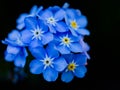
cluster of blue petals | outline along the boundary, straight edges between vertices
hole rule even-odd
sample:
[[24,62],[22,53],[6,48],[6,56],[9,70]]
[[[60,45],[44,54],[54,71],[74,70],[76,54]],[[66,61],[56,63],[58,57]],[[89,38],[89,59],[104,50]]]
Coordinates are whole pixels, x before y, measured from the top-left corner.
[[5,52],[5,60],[11,62],[13,61],[15,66],[17,67],[24,68],[26,63],[26,59],[28,55],[27,49],[28,50],[34,58],[29,64],[29,69],[32,74],[42,74],[44,79],[49,82],[56,81],[59,75],[61,76],[61,80],[66,83],[72,81],[74,77],[80,78],[84,77],[87,71],[86,67],[87,61],[87,59],[90,59],[88,52],[90,48],[88,44],[84,41],[84,36],[89,35],[90,35],[90,32],[86,28],[88,22],[86,16],[83,15],[80,10],[71,8],[69,8],[69,4],[64,3],[63,7],[56,6],[52,6],[45,9],[44,10],[42,6],[38,7],[36,5],[32,7],[29,14],[25,13],[21,14],[17,20],[17,22],[16,29],[9,33],[7,39],[6,37],[4,41],[1,42],[7,45],[7,48]]

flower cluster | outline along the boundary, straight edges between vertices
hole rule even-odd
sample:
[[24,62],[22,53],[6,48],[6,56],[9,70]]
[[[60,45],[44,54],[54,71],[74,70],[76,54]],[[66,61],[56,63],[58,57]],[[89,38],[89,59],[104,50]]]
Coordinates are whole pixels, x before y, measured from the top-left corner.
[[61,73],[61,80],[65,82],[70,82],[74,77],[75,76],[79,78],[83,78],[84,77],[87,70],[86,68],[87,60],[88,59],[90,58],[87,52],[89,49],[89,45],[85,42],[84,41],[84,36],[89,35],[90,33],[86,28],[88,22],[87,21],[86,17],[82,14],[80,10],[71,8],[69,8],[69,5],[65,3],[63,7],[55,6],[47,7],[49,8],[45,9],[44,10],[42,6],[38,7],[36,5],[31,9],[30,14],[26,14],[26,13],[20,15],[20,16],[17,20],[17,25],[15,30],[8,34],[8,38],[7,38],[3,41],[1,41],[5,44],[7,44],[7,48],[5,52],[5,60],[10,62],[13,61],[15,66],[17,67],[24,68],[24,67],[26,63],[26,58],[28,54],[27,50],[29,50],[31,54],[34,58],[29,64],[29,68],[31,73],[34,74],[42,74],[44,79],[49,82],[53,81],[57,81],[56,80]]

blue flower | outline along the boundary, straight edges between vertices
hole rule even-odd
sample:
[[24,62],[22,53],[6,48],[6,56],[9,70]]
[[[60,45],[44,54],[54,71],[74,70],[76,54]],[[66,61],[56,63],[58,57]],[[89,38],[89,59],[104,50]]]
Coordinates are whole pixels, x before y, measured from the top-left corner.
[[86,72],[87,72],[87,70],[85,66],[85,65],[87,61],[87,57],[83,54],[65,54],[67,55],[63,55],[63,56],[66,60],[68,64],[66,70],[65,68],[64,72],[62,72],[61,80],[64,82],[68,83],[69,82],[73,80],[74,76],[78,77],[79,78],[83,78],[84,77]]
[[83,16],[79,10],[71,9],[67,9],[65,10],[66,12],[66,18],[65,19],[66,23],[68,26],[71,32],[74,36],[78,36],[79,34],[82,35],[88,35],[91,33],[84,27],[86,27],[88,22],[87,21],[86,17],[84,15]]
[[80,43],[79,44],[80,37],[74,37],[71,33],[67,32],[68,33],[58,33],[56,34],[53,42],[54,42],[57,50],[62,54],[68,54],[72,52],[76,53],[81,52],[83,52],[83,49]]
[[25,27],[24,20],[25,18],[29,16],[33,16],[37,15],[37,13],[41,11],[43,8],[42,6],[38,7],[35,5],[31,8],[31,9],[29,14],[25,13],[21,14],[16,21],[17,25],[16,28],[20,30],[21,30]]
[[53,40],[53,34],[49,32],[48,31],[48,27],[45,25],[44,24],[41,20],[39,20],[35,17],[26,17],[25,20],[26,29],[21,32],[22,36],[23,37],[21,37],[23,42],[30,45],[32,47],[40,46],[48,44],[49,42]]
[[59,55],[58,51],[54,49],[52,45],[50,45],[45,48],[47,49],[45,49],[41,47],[31,48],[30,50],[32,54],[32,55],[36,57],[36,59],[31,61],[30,64],[30,72],[34,74],[39,74],[43,73],[43,76],[45,80],[50,82],[51,81],[55,81],[58,77],[58,73],[62,71],[66,68],[67,64],[64,58]]
[[44,22],[49,28],[50,32],[55,33],[56,33],[56,31],[60,32],[64,32],[68,31],[68,30],[67,26],[63,20],[65,16],[65,14],[64,10],[56,6],[55,7],[51,7],[39,13],[38,14],[40,19],[44,21]]
[[20,32],[16,31],[18,30],[14,30],[9,34],[7,39],[4,40],[6,41],[1,41],[5,44],[7,44],[7,48],[5,52],[5,60],[10,62],[14,61],[14,65],[18,67],[24,67],[24,66],[26,62],[26,57],[28,56],[27,52],[25,48],[25,45],[21,40]]

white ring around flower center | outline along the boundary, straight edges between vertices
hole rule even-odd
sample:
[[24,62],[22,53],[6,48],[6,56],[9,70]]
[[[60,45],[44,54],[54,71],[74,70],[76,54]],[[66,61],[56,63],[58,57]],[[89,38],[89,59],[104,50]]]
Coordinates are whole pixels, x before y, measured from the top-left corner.
[[54,58],[51,58],[46,55],[46,56],[43,60],[39,60],[42,61],[44,65],[44,69],[45,69],[50,66],[53,67],[53,65],[54,61],[53,63]]
[[37,39],[41,40],[41,36],[43,35],[44,31],[41,30],[43,29],[41,29],[37,26],[38,27],[34,30],[31,30],[31,31],[33,35],[32,39]]
[[76,63],[73,59],[73,61],[69,63],[67,67],[66,72],[69,71],[75,72],[73,71],[75,70],[77,66],[80,66],[77,64]]
[[69,38],[67,34],[66,36],[62,37],[60,37],[61,41],[60,45],[63,45],[69,47],[70,43],[73,42],[70,37]]
[[55,25],[57,20],[55,18],[51,17],[50,17],[48,18],[47,19],[47,23],[52,24],[54,27]]

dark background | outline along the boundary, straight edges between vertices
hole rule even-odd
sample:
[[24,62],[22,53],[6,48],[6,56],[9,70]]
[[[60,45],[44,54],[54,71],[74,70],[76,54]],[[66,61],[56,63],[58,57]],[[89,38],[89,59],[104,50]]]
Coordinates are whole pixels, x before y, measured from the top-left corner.
[[20,81],[19,81],[15,84],[12,83],[10,79],[7,79],[7,71],[13,69],[11,66],[13,64],[4,61],[4,55],[3,53],[6,48],[6,46],[0,43],[0,88],[4,89],[7,88],[14,89],[12,88],[19,89],[32,89],[37,90],[35,89],[46,90],[64,90],[68,89],[77,90],[97,90],[100,88],[103,90],[120,90],[120,78],[119,80],[120,74],[117,74],[120,72],[119,68],[120,64],[119,65],[120,60],[119,56],[119,49],[120,43],[119,45],[120,39],[119,41],[120,31],[119,25],[120,23],[120,9],[119,2],[118,2],[114,0],[104,0],[100,1],[96,0],[14,0],[16,1],[10,0],[0,0],[0,40],[4,40],[4,39],[10,31],[16,27],[16,20],[19,15],[24,12],[29,12],[30,8],[35,4],[39,6],[42,5],[46,8],[50,6],[59,5],[57,6],[62,6],[65,2],[69,3],[71,8],[80,9],[83,14],[88,17],[88,23],[89,21],[87,28],[90,30],[91,34],[90,36],[86,36],[85,40],[89,44],[91,48],[89,52],[90,56],[91,56],[91,60],[88,61],[88,63],[87,67],[88,71],[85,77],[86,78],[81,79],[75,78],[72,82],[68,83],[67,84],[61,81],[59,76],[58,81],[49,83],[44,80],[41,75],[31,75],[29,74],[24,80]]

